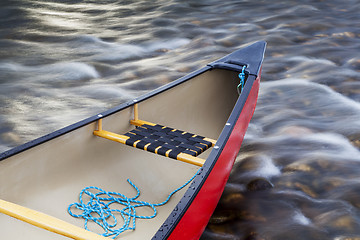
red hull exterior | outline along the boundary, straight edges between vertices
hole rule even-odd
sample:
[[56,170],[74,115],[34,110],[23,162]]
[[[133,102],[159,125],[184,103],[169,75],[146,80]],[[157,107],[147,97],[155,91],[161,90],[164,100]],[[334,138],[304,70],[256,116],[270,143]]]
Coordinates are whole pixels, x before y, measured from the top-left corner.
[[232,132],[226,144],[215,165],[201,189],[186,212],[170,235],[168,239],[175,240],[182,240],[199,239],[206,227],[208,222],[218,203],[224,189],[234,163],[241,146],[246,131],[255,109],[258,95],[260,80],[260,73],[255,81],[239,117],[236,122]]

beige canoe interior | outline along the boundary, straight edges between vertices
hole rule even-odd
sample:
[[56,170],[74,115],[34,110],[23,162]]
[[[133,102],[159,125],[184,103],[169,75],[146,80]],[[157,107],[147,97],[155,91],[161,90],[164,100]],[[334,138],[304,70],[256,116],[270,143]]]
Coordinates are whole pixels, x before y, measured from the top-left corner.
[[[83,228],[84,220],[71,217],[67,211],[68,205],[78,201],[79,192],[86,186],[95,186],[111,191],[119,192],[129,197],[135,196],[136,192],[126,181],[128,178],[135,183],[142,193],[138,199],[152,203],[158,203],[164,201],[171,192],[182,185],[195,174],[199,167],[128,146],[92,135],[97,126],[96,121],[75,130],[0,161],[0,199],[15,203],[47,214]],[[155,96],[139,102],[139,119],[186,131],[213,139],[217,139],[227,120],[238,97],[236,87],[239,82],[238,76],[235,72],[219,69],[208,71]],[[0,239],[68,239],[68,238],[37,227],[0,213]],[[174,195],[168,203],[163,206],[157,208],[158,214],[153,220],[136,220],[136,230],[122,233],[118,239],[151,239],[185,192],[187,187]],[[133,106],[128,107],[103,119],[103,129],[116,133],[123,134],[134,128],[128,121],[133,118]],[[138,214],[151,215],[152,211],[147,208],[137,210]],[[197,157],[205,159],[212,149],[210,149]],[[95,231],[99,231],[98,227],[94,227]],[[123,224],[121,219],[119,225]]]

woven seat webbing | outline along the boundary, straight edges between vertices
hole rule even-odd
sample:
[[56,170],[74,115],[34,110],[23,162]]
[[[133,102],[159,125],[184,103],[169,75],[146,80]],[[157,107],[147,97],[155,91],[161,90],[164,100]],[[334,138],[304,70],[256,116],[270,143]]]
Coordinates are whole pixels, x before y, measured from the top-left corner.
[[135,129],[128,132],[129,133],[124,134],[130,138],[124,142],[128,145],[155,153],[172,158],[177,159],[178,154],[185,153],[195,157],[206,150],[212,146],[211,142],[204,140],[204,137],[190,133],[182,131],[167,127],[157,124],[153,126],[151,125],[145,124],[140,126]]

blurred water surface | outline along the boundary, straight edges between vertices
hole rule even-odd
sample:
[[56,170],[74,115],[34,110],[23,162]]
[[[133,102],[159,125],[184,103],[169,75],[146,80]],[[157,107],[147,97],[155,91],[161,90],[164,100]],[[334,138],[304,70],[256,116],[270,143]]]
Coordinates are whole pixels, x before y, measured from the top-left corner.
[[6,150],[95,114],[176,79],[251,42],[264,39],[268,44],[263,70],[258,105],[223,196],[201,239],[354,239],[360,239],[360,13],[360,0],[298,1],[216,1],[212,0],[192,1],[159,0],[155,1],[107,1],[3,0],[0,4],[0,152]]

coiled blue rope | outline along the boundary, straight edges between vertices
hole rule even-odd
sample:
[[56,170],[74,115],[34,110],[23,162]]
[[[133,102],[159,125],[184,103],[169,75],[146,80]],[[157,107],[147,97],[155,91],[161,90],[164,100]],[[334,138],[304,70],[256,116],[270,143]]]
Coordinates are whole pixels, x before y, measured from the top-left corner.
[[[240,82],[238,86],[237,87],[238,94],[241,95],[239,94],[243,91],[245,79],[245,72],[246,66],[245,64],[242,68],[242,72],[240,73],[239,74]],[[241,91],[239,90],[241,87]]]
[[[136,196],[129,198],[120,193],[108,191],[102,189],[94,186],[85,187],[80,193],[79,198],[79,203],[73,203],[68,206],[68,211],[71,216],[85,219],[84,228],[89,231],[88,222],[91,221],[95,223],[103,229],[105,233],[99,234],[105,237],[112,237],[114,240],[118,235],[127,230],[135,230],[137,218],[142,219],[153,219],[157,214],[156,207],[166,204],[174,194],[182,189],[190,183],[196,176],[199,172],[201,167],[185,184],[171,192],[163,202],[154,204],[144,201],[135,200],[140,196],[140,191],[134,183],[132,183],[128,178],[127,181],[137,192]],[[139,207],[147,207],[153,209],[153,215],[145,216],[137,215],[136,210]],[[118,223],[116,215],[120,215],[124,222],[121,227],[117,227]],[[111,204],[119,204],[125,206],[121,209],[117,208],[111,208]],[[75,214],[72,209],[82,212],[79,214]],[[90,200],[84,201],[84,195]]]

